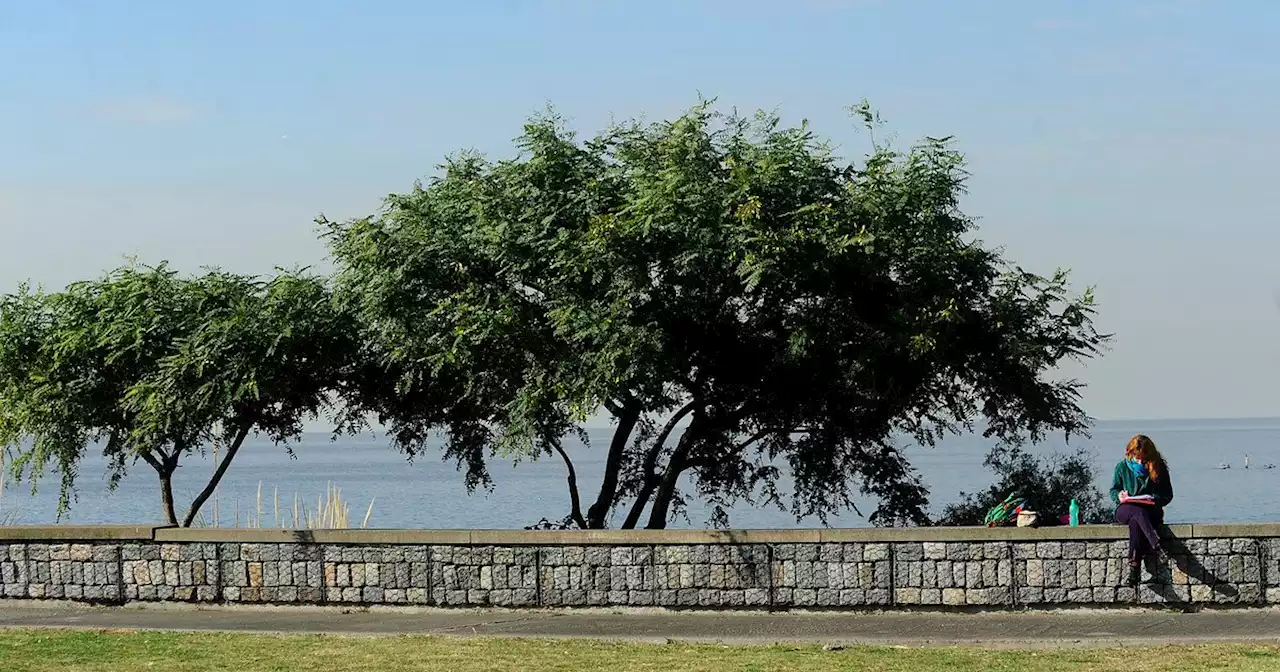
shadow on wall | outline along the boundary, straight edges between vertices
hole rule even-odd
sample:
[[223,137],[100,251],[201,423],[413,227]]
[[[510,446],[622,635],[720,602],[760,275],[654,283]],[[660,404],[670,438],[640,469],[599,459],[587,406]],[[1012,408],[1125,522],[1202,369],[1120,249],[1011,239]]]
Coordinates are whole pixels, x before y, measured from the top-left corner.
[[[1250,566],[1249,558],[1232,557],[1228,554],[1206,556],[1207,548],[1196,554],[1186,541],[1176,537],[1166,526],[1161,534],[1170,562],[1166,563],[1150,556],[1141,568],[1135,568],[1131,576],[1131,583],[1148,587],[1170,605],[1212,602],[1238,602],[1242,593],[1231,580],[1259,584],[1261,559],[1251,558],[1257,566]],[[1215,564],[1214,568],[1207,566],[1196,555],[1204,556]],[[1259,601],[1262,595],[1258,595],[1247,601]],[[1193,595],[1193,591],[1202,591],[1209,594]],[[1238,563],[1239,567],[1231,567],[1232,562]],[[1208,543],[1203,540],[1194,540],[1198,543]],[[1250,572],[1254,575],[1250,582]],[[1143,569],[1147,576],[1143,577]]]

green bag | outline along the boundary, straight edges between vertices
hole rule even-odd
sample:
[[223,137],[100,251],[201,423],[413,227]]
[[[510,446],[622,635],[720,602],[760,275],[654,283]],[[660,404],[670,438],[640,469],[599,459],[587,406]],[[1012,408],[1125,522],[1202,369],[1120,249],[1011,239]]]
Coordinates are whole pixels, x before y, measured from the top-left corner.
[[991,509],[986,515],[983,523],[988,527],[995,527],[1007,522],[1016,522],[1018,508],[1026,502],[1025,498],[1017,497],[1017,493],[1011,493],[1004,501]]

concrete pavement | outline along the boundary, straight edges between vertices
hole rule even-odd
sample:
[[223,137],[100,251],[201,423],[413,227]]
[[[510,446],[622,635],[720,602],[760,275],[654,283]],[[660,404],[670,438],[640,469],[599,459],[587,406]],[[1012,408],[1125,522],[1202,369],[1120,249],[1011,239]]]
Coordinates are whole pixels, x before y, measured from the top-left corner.
[[610,610],[421,610],[272,607],[205,607],[171,606],[104,608],[20,601],[0,601],[0,628],[48,628],[205,631],[289,634],[485,636],[539,638],[582,638],[650,642],[687,641],[751,644],[780,643],[864,644],[924,646],[978,645],[1005,648],[1231,642],[1280,644],[1280,610],[1246,609],[1183,614],[1154,611],[1081,611],[949,614],[933,613],[781,613],[624,611]]

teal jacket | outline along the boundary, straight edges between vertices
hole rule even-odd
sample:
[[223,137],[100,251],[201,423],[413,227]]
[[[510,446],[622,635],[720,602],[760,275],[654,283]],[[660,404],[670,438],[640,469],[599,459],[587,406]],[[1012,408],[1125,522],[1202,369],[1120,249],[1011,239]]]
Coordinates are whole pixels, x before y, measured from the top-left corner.
[[1168,506],[1173,498],[1173,491],[1170,474],[1167,465],[1161,463],[1159,480],[1136,476],[1123,459],[1116,466],[1114,471],[1113,484],[1110,491],[1111,497],[1114,503],[1119,504],[1119,493],[1124,490],[1130,495],[1153,495],[1156,505],[1162,508]]

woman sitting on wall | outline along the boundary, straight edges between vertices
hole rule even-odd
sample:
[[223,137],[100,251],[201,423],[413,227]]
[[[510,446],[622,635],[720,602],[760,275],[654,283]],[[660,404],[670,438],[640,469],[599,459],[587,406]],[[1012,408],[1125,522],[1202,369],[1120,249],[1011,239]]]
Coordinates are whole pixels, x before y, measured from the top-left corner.
[[1173,500],[1173,491],[1167,464],[1150,438],[1144,435],[1137,435],[1130,440],[1125,449],[1125,457],[1115,468],[1111,497],[1117,505],[1116,518],[1119,523],[1128,525],[1130,531],[1128,556],[1130,567],[1138,567],[1145,556],[1163,554],[1158,531],[1164,520],[1163,509]]

